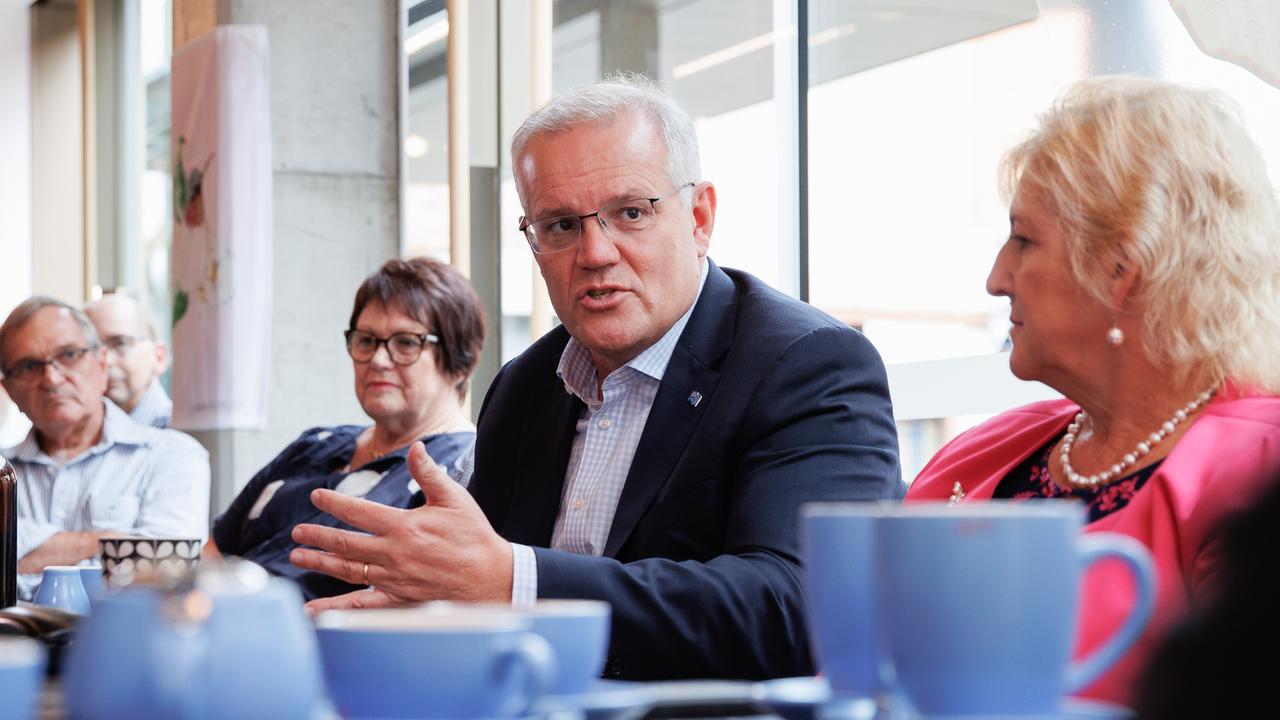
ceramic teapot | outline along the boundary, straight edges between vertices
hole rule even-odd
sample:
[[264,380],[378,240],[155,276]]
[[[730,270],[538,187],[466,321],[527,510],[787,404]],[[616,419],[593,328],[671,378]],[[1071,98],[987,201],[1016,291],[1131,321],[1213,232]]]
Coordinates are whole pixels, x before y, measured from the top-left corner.
[[203,566],[185,588],[130,587],[102,598],[78,630],[63,681],[70,716],[85,719],[139,717],[196,720],[219,718],[310,718],[323,702],[323,684],[314,630],[303,613],[301,596],[289,581],[272,577],[252,563],[230,559],[226,563]]

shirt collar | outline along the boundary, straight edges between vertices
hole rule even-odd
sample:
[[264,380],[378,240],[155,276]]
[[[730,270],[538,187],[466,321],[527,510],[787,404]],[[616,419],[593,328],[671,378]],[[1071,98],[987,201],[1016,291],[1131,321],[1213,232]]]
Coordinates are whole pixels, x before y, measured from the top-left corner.
[[[116,444],[145,446],[149,446],[152,441],[147,432],[148,428],[135,422],[122,410],[112,402],[104,398],[103,402],[105,408],[102,435],[99,442],[80,456],[98,453]],[[36,430],[33,425],[23,441],[13,448],[11,458],[29,462],[38,462],[49,457],[40,449],[36,436]]]
[[152,381],[144,393],[135,409],[147,407],[163,407],[172,404],[158,377]]
[[106,408],[102,438],[99,445],[123,444],[130,445],[148,446],[152,442],[149,431],[149,427],[138,423],[114,403],[104,398],[104,404]]
[[[697,304],[708,277],[710,262],[704,257],[702,260],[697,294],[688,309],[657,342],[647,348],[608,377],[613,377],[625,371],[640,373],[660,382],[676,345]],[[564,381],[566,392],[576,396],[589,405],[600,402],[597,396],[598,380],[595,367],[588,349],[571,336],[564,349],[556,371],[557,377]]]

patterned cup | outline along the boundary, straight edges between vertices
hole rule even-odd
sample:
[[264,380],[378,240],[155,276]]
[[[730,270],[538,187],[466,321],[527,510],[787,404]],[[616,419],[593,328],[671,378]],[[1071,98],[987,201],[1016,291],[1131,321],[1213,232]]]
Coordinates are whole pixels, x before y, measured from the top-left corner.
[[171,586],[179,584],[191,578],[199,561],[201,542],[197,539],[152,538],[128,537],[108,537],[99,540],[102,569],[107,588],[113,592],[133,584]]

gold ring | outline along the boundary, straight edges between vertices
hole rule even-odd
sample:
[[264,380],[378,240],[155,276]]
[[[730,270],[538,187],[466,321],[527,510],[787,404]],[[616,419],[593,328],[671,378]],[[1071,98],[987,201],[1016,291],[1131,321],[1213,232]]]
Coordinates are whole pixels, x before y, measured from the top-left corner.
[[365,585],[370,585],[369,577],[368,573],[369,569],[369,565],[367,562],[363,564],[362,574],[363,580]]

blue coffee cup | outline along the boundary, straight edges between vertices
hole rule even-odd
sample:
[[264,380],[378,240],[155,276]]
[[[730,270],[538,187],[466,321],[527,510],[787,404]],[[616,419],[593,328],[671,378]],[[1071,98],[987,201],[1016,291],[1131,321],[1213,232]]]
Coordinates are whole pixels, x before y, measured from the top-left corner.
[[803,506],[801,514],[801,535],[811,644],[814,649],[819,668],[828,680],[832,691],[840,695],[873,697],[885,689],[880,676],[881,658],[876,645],[876,621],[872,598],[874,523],[889,508],[898,507],[897,503],[811,503]]
[[524,608],[532,622],[532,631],[547,641],[555,653],[557,670],[556,679],[550,690],[552,695],[566,696],[584,693],[601,675],[609,646],[611,611],[607,602],[587,600],[559,600],[549,599],[539,601],[529,608]]
[[548,643],[530,631],[530,619],[511,613],[444,613],[423,608],[344,610],[326,612],[317,617],[317,632],[325,678],[331,699],[341,716],[365,718],[448,718],[456,720],[526,716],[548,688],[555,674],[555,659]]
[[[1083,534],[1084,506],[1068,500],[948,506],[936,503],[906,504],[875,521],[874,599],[880,648],[891,664],[895,687],[922,715],[1018,715],[1051,714],[1059,710],[1063,695],[1084,687],[1122,657],[1150,620],[1155,591],[1154,572],[1148,551],[1134,539],[1110,533]],[[1121,628],[1086,658],[1071,663],[1081,576],[1088,566],[1104,558],[1115,558],[1129,568],[1135,578],[1138,599]]]
[[48,566],[43,570],[41,583],[33,598],[35,604],[57,608],[69,612],[84,615],[90,612],[90,600],[83,583],[80,568],[76,566]]
[[27,720],[35,717],[43,684],[46,656],[43,646],[33,639],[22,637],[0,637],[0,716],[14,720]]
[[532,632],[546,640],[552,649],[556,660],[556,672],[547,694],[561,699],[586,693],[600,677],[606,659],[610,636],[611,609],[608,603],[595,600],[557,599],[544,599],[527,606],[514,606],[510,604],[490,603],[431,602],[423,607],[428,611],[445,614],[486,613],[513,614],[530,619]]
[[80,565],[79,570],[81,575],[81,579],[91,607],[95,605],[105,594],[105,580],[102,566],[98,565]]

